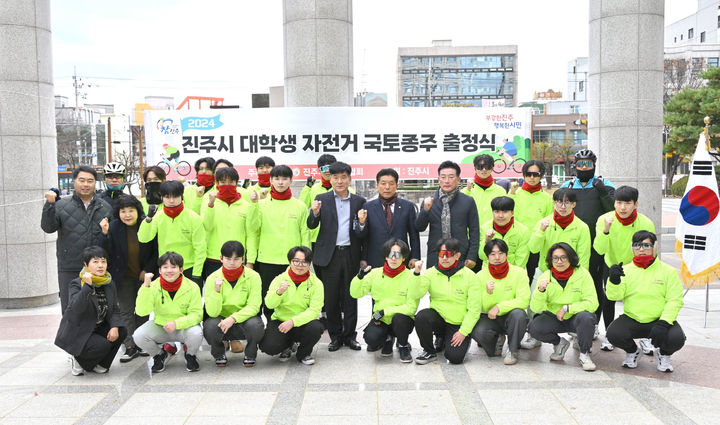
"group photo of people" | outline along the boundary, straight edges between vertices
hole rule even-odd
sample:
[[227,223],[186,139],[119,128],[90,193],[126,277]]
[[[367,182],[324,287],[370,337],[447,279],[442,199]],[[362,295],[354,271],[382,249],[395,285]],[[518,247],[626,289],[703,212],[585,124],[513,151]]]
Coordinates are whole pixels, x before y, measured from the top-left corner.
[[[255,160],[256,182],[249,186],[229,159],[205,157],[195,161],[196,182],[171,181],[162,166],[148,166],[143,171],[144,197],[127,194],[127,169],[117,161],[106,164],[101,175],[92,167],[78,166],[72,174],[74,192],[66,195],[54,188],[46,193],[41,222],[42,231],[57,234],[57,273],[62,317],[54,343],[68,354],[72,374],[107,373],[118,356],[121,364],[146,360],[153,374],[182,363],[189,373],[200,370],[199,352],[209,353],[216,367],[253,367],[256,363],[294,360],[306,366],[314,365],[317,351],[361,350],[419,366],[438,361],[462,365],[474,340],[482,354],[510,366],[521,360],[520,350],[537,350],[543,343],[553,346],[548,361],[575,365],[585,371],[595,371],[593,340],[600,351],[623,350],[626,358],[616,367],[635,369],[645,355],[653,355],[658,372],[673,372],[672,355],[683,347],[686,337],[676,317],[683,306],[683,288],[677,269],[660,260],[654,222],[638,211],[641,195],[635,187],[616,185],[596,174],[597,156],[586,148],[574,154],[575,176],[556,189],[545,188],[545,163],[531,159],[523,164],[520,179],[511,181],[494,177],[494,157],[483,153],[473,158],[474,176],[462,176],[459,163],[448,160],[437,164],[437,189],[416,203],[399,196],[400,177],[395,168],[382,168],[375,177],[376,191],[367,199],[354,190],[352,165],[326,153],[317,158],[318,178],[308,176],[299,194],[292,194],[293,169],[262,155]],[[358,300],[369,295],[372,309],[367,325],[359,320]],[[578,357],[565,356],[571,344]],[[622,314],[615,314],[617,301],[622,302]]]

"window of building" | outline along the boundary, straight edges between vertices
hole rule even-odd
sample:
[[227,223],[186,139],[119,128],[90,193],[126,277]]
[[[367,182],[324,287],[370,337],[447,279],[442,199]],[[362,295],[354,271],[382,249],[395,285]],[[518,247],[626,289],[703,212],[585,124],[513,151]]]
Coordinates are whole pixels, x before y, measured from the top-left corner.
[[720,14],[718,17],[717,27],[720,28]]
[[691,27],[688,31],[688,39],[692,39],[694,36],[694,29],[692,28]]
[[582,130],[570,130],[570,136],[573,143],[577,145],[587,145],[587,134]]
[[579,91],[582,92],[584,91],[584,81],[580,81],[579,84]]
[[676,43],[677,41],[677,37],[674,37],[674,41],[672,42]]
[[706,34],[704,31],[700,33],[700,42],[703,43],[706,41]]
[[708,67],[718,67],[719,62],[719,58],[717,57],[708,57],[707,59],[707,63]]
[[684,35],[683,34],[680,34],[680,39],[682,42]]

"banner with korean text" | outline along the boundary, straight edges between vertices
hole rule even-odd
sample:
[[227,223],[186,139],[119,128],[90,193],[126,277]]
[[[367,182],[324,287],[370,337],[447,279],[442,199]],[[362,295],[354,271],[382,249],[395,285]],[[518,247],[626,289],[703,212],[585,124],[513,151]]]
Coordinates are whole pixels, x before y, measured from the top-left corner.
[[374,179],[376,172],[385,167],[395,168],[402,179],[428,179],[437,177],[437,165],[444,160],[452,160],[461,164],[463,177],[468,178],[473,176],[472,158],[485,152],[495,157],[495,175],[500,178],[521,176],[522,165],[530,158],[531,108],[376,108],[310,107],[299,108],[225,109],[145,111],[146,164],[159,164],[168,171],[171,179],[180,175],[194,180],[193,165],[197,159],[208,156],[230,160],[243,178],[256,179],[255,160],[260,156],[271,156],[276,163],[290,165],[298,179],[318,174],[316,160],[321,154],[328,153],[353,166],[353,179]]

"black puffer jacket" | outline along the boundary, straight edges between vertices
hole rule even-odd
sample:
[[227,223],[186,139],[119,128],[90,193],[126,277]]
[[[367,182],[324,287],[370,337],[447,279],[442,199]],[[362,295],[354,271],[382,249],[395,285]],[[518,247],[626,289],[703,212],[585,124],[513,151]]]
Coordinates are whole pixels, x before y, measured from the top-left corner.
[[112,218],[112,207],[96,195],[92,198],[86,211],[83,201],[74,193],[71,197],[65,197],[53,203],[45,202],[43,209],[41,221],[41,229],[47,233],[59,232],[56,244],[57,267],[59,271],[73,271],[78,272],[83,268],[82,252],[86,247],[94,245],[102,231],[98,223],[104,218]]

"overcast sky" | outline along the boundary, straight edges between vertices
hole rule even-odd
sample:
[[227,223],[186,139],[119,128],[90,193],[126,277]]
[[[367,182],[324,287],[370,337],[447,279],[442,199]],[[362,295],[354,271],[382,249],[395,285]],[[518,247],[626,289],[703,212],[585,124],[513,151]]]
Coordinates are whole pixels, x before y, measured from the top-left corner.
[[[56,94],[68,96],[74,105],[72,78],[74,66],[85,84],[86,103],[110,103],[116,105],[116,112],[129,113],[134,103],[143,101],[146,95],[174,96],[176,105],[187,95],[225,97],[225,103],[250,107],[250,93],[267,93],[270,86],[283,85],[282,0],[250,1],[222,0],[128,0],[108,2],[93,0],[52,0],[53,56]],[[434,39],[451,39],[454,45],[481,45],[518,44],[519,101],[530,100],[534,92],[550,89],[566,92],[566,69],[568,60],[588,54],[588,2],[584,0],[515,0],[493,1],[461,0],[357,0],[353,3],[354,59],[355,91],[387,92],[390,105],[396,105],[396,64],[398,47],[429,46]],[[666,25],[696,12],[697,2],[693,0],[666,0],[665,19]]]

